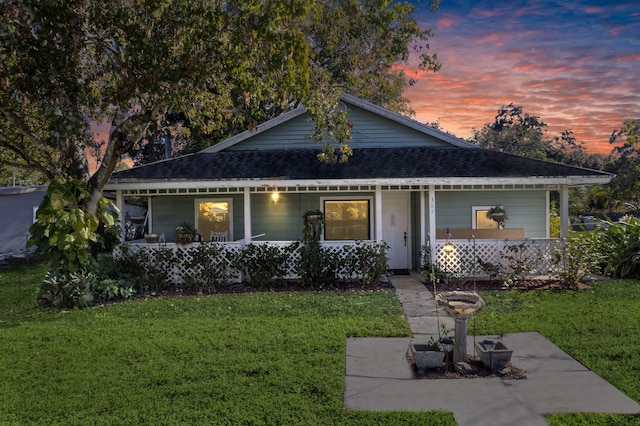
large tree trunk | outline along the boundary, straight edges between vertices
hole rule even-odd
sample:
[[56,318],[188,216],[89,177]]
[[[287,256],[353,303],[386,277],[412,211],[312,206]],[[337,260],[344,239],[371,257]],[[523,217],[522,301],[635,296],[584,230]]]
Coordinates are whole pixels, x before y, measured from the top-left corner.
[[131,149],[134,144],[143,138],[149,126],[165,115],[168,109],[166,105],[162,103],[157,103],[138,113],[132,114],[130,110],[122,109],[118,110],[113,118],[109,135],[109,139],[100,165],[96,171],[91,177],[88,182],[88,190],[90,194],[87,205],[87,210],[95,215],[104,188],[108,182],[121,156]]

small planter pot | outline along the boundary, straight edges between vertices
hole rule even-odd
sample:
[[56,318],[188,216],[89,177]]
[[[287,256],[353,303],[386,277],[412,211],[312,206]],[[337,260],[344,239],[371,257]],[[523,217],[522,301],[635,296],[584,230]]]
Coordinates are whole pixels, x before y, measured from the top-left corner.
[[191,234],[182,234],[178,233],[176,234],[176,238],[175,240],[177,244],[188,244],[192,242],[193,240],[193,235]]
[[478,355],[484,365],[488,368],[495,370],[503,370],[510,361],[513,351],[508,349],[505,345],[500,342],[495,342],[495,349],[492,351],[487,350],[486,340],[482,342],[476,342],[476,347]]
[[505,218],[505,213],[492,213],[490,216],[492,217],[490,218],[496,222],[504,222]]
[[421,371],[431,368],[437,368],[441,367],[444,360],[444,352],[440,350],[436,350],[430,349],[426,344],[411,344],[410,346],[413,359],[417,369]]
[[144,238],[147,243],[158,243],[159,241],[160,236],[156,234],[146,234],[145,233]]

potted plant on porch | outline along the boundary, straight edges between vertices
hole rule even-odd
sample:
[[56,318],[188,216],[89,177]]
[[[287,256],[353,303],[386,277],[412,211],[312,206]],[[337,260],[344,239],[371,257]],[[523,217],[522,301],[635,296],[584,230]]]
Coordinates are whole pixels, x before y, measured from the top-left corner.
[[503,228],[505,220],[509,219],[507,218],[506,212],[503,206],[499,205],[495,205],[495,206],[490,208],[486,213],[486,217],[498,223],[500,228]]
[[177,244],[186,244],[191,243],[196,232],[195,228],[187,222],[183,222],[176,227],[176,235],[175,240]]

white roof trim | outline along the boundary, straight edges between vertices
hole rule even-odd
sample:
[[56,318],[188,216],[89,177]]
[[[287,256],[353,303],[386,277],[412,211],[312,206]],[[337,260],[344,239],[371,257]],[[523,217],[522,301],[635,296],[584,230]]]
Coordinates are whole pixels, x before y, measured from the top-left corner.
[[393,186],[420,185],[453,185],[457,186],[482,185],[579,185],[606,184],[611,180],[612,176],[575,176],[545,177],[532,176],[530,177],[501,178],[479,177],[474,178],[462,177],[436,178],[397,178],[375,179],[319,179],[315,180],[255,179],[207,181],[174,180],[156,181],[142,181],[134,180],[109,183],[104,190],[153,189],[188,188],[241,188],[254,186],[273,187],[322,186],[374,185]]
[[[480,147],[469,142],[397,113],[351,95],[345,94],[340,96],[340,101],[353,105],[407,127],[448,143],[454,146],[463,148],[480,149]],[[213,153],[218,152],[235,145],[243,141],[277,126],[307,112],[306,107],[300,106],[293,110],[285,113],[279,116],[259,125],[255,130],[247,130],[199,152],[208,153]]]

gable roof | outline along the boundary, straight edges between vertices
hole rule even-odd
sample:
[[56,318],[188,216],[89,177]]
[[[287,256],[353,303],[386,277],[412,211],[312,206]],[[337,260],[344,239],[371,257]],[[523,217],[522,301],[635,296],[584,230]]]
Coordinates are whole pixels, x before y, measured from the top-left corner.
[[318,160],[316,151],[307,149],[283,150],[203,152],[117,172],[113,175],[110,187],[114,189],[120,184],[133,183],[202,181],[223,183],[228,186],[242,186],[241,182],[252,181],[279,182],[284,185],[302,181],[325,182],[340,184],[384,181],[390,184],[418,184],[521,183],[542,183],[549,184],[572,183],[576,184],[609,182],[612,174],[482,149],[415,147],[402,148],[372,148],[355,150],[353,155],[346,164],[324,164]]
[[[342,94],[339,100],[347,107],[351,105],[362,109],[383,118],[436,139],[452,146],[457,147],[473,149],[478,149],[479,147],[469,142],[402,115],[358,98],[347,94]],[[202,152],[214,153],[222,151],[232,147],[236,147],[243,142],[302,115],[307,113],[305,106],[300,106],[288,112],[257,126],[255,130],[247,130],[203,150]],[[318,144],[309,144],[308,147],[318,149]]]
[[[253,132],[246,131],[195,154],[158,162],[114,173],[106,190],[182,187],[197,187],[240,188],[246,186],[349,185],[572,185],[608,183],[613,175],[602,172],[487,150],[401,115],[348,95],[343,95],[340,100],[358,109],[359,117],[373,125],[365,128],[364,138],[377,138],[378,144],[365,144],[356,148],[346,164],[323,164],[318,159],[319,145],[300,141],[296,132],[292,144],[278,144],[279,139],[287,136],[292,129],[299,131],[292,121],[307,111],[301,106],[261,125]],[[405,143],[398,134],[409,128],[414,140]],[[258,140],[248,140],[259,135]],[[366,110],[366,117],[359,113]],[[272,129],[276,133],[265,133]]]

